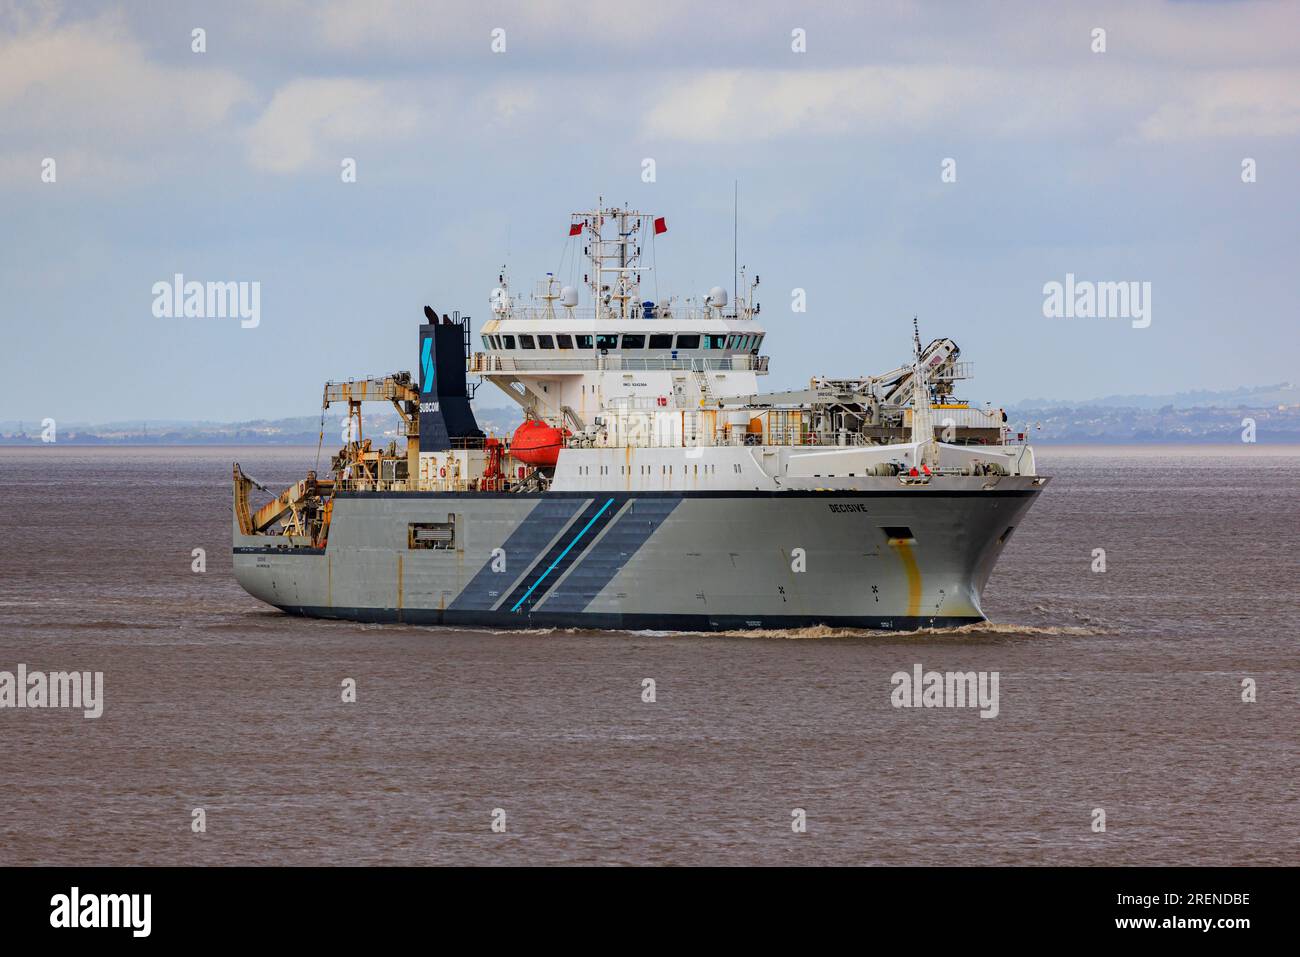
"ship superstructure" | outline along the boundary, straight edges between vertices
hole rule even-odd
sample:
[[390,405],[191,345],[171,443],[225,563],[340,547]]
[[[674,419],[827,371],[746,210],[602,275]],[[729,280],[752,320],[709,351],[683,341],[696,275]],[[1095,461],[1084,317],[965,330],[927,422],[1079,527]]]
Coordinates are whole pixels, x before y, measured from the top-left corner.
[[[648,248],[667,229],[664,218],[601,203],[570,218],[570,253],[585,257],[581,287],[548,274],[530,298],[515,295],[503,270],[489,298],[491,316],[474,341],[468,319],[427,310],[419,332],[419,373],[327,385],[323,403],[346,402],[356,426],[325,479],[310,475],[254,513],[248,501],[253,482],[235,466],[235,566],[249,593],[288,611],[321,616],[419,623],[713,629],[825,624],[894,629],[981,621],[980,594],[1000,551],[1047,478],[1037,476],[1032,448],[1009,432],[1001,409],[971,407],[954,394],[971,370],[951,338],[922,344],[914,322],[909,360],[880,375],[813,379],[805,390],[763,392],[768,367],[755,275],[733,298],[720,286],[694,298],[647,299]],[[510,437],[486,436],[474,421],[467,372],[517,402],[526,420]],[[369,399],[392,402],[405,422],[406,449],[377,449],[363,436],[359,408]]]

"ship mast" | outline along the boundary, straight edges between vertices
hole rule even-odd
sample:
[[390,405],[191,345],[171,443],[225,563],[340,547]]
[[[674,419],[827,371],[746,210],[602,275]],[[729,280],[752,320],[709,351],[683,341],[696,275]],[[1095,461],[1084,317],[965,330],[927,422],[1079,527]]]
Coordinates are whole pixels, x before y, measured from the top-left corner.
[[917,319],[914,316],[914,346],[912,403],[912,441],[918,444],[918,464],[938,464],[938,457],[933,428],[931,405],[930,386],[927,369],[922,361],[922,356]]
[[[627,319],[636,317],[640,301],[639,290],[642,272],[649,269],[641,264],[642,250],[640,240],[643,229],[650,218],[649,214],[623,207],[603,207],[603,197],[599,197],[596,210],[573,213],[574,222],[581,222],[588,238],[586,254],[593,270],[585,277],[593,299],[597,318]],[[606,223],[614,227],[613,237],[606,238]]]

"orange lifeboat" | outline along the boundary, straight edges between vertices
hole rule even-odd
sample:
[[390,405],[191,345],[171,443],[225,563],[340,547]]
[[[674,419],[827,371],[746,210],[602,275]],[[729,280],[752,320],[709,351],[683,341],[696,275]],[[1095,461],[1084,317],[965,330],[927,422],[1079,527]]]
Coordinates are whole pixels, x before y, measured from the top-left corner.
[[556,465],[560,449],[563,447],[565,439],[571,434],[568,430],[549,426],[539,420],[529,420],[522,423],[514,433],[510,448],[510,455],[521,462],[538,467],[552,467]]

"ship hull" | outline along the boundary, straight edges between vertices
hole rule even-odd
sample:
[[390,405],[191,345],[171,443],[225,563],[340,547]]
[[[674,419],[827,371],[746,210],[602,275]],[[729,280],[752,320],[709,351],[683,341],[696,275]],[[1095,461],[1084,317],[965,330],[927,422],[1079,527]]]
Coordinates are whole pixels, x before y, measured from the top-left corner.
[[[326,548],[273,544],[277,537],[235,534],[234,563],[237,579],[250,594],[289,613],[356,621],[480,627],[698,630],[781,629],[816,626],[893,630],[954,626],[982,621],[981,594],[1000,552],[1039,492],[1043,481],[1009,476],[992,488],[968,481],[905,488],[892,481],[871,489],[794,491],[462,493],[446,492],[338,492]],[[413,530],[435,525],[443,530],[438,547],[421,547]]]

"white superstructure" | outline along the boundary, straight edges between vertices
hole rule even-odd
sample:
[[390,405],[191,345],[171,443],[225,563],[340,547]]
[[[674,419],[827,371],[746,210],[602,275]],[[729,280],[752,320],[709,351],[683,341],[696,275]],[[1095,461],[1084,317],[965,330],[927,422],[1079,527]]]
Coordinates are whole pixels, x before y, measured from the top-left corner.
[[[557,490],[607,487],[625,489],[780,488],[784,479],[850,478],[893,473],[922,467],[981,472],[990,467],[1005,474],[1033,474],[1033,452],[1025,445],[1009,445],[1002,409],[972,407],[952,397],[953,383],[969,376],[970,368],[952,339],[936,339],[923,349],[915,333],[913,361],[881,375],[847,379],[815,378],[805,390],[764,394],[758,380],[768,372],[755,276],[736,297],[719,286],[696,298],[643,299],[646,248],[665,221],[624,207],[599,208],[573,214],[570,230],[574,258],[585,256],[582,291],[548,274],[530,298],[514,295],[503,271],[490,297],[492,316],[479,333],[483,349],[470,355],[468,368],[521,405],[526,418],[559,430],[564,438],[553,472],[542,470],[536,479]],[[454,451],[420,465],[423,483],[451,474],[463,481],[478,470]]]

